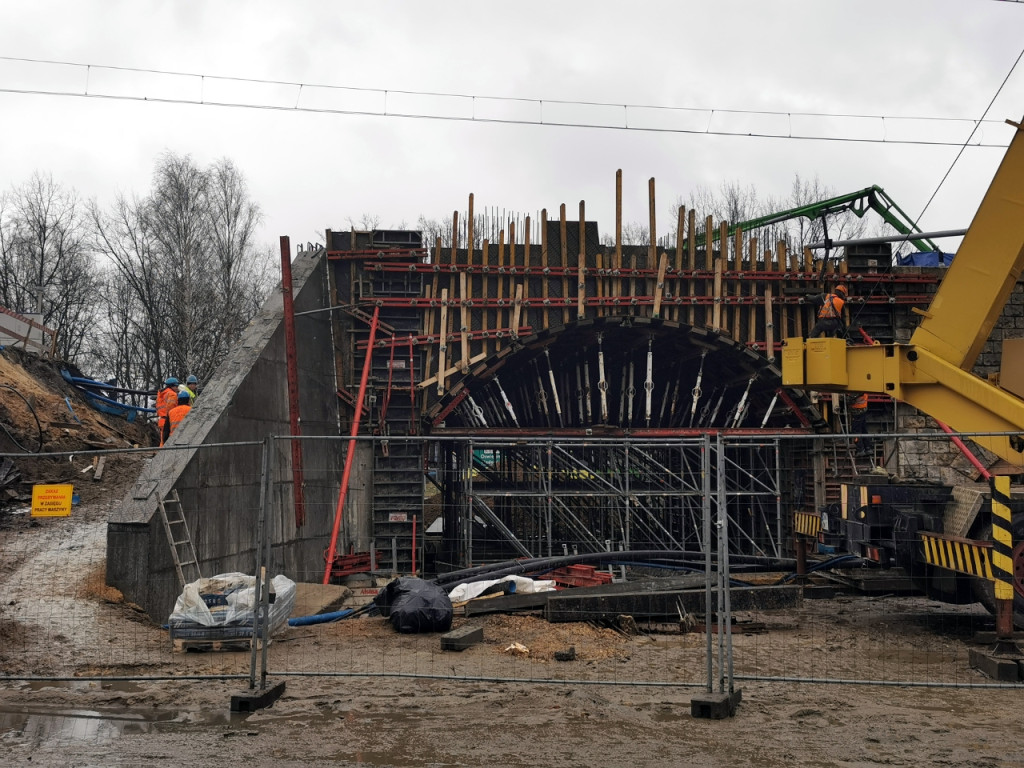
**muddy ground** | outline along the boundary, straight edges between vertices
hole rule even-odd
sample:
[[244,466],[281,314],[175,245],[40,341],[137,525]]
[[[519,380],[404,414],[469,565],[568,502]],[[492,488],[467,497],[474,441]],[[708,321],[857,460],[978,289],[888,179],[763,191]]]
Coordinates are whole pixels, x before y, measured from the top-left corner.
[[[93,480],[91,449],[146,444],[146,427],[110,422],[70,401],[46,367],[29,378],[0,358],[0,378],[29,395],[41,419],[48,450],[83,451],[69,458],[16,458],[22,478],[8,486],[0,501],[0,764],[46,766],[172,765],[559,766],[1024,766],[1024,750],[1016,736],[1024,691],[1017,688],[965,688],[992,682],[969,665],[968,652],[991,622],[977,606],[945,606],[917,597],[840,592],[824,599],[804,599],[797,608],[736,614],[734,668],[743,697],[735,716],[721,721],[690,716],[691,697],[704,695],[705,634],[680,631],[679,626],[549,624],[536,614],[456,617],[455,626],[481,626],[485,641],[461,653],[441,652],[437,635],[397,635],[381,617],[286,629],[267,648],[271,685],[284,682],[285,692],[272,707],[249,714],[230,713],[231,696],[248,693],[249,652],[176,653],[165,630],[105,584],[105,521],[147,460],[145,453],[111,457],[100,481]],[[73,482],[81,500],[68,519],[31,520],[24,500],[30,481]],[[18,440],[32,439],[19,405],[5,399],[6,419],[18,418]],[[576,659],[557,662],[555,653],[572,647]],[[524,655],[508,649],[515,642],[529,650]],[[845,680],[859,683],[812,683],[807,680]],[[770,683],[752,677],[787,678]]]
[[[269,646],[270,683],[285,682],[285,692],[271,708],[248,714],[230,714],[231,696],[248,692],[246,679],[159,680],[163,675],[248,675],[249,652],[180,653],[173,650],[165,632],[103,583],[104,523],[112,501],[81,505],[70,520],[33,521],[21,514],[0,516],[0,675],[0,763],[53,766],[191,764],[427,766],[500,765],[632,766],[659,765],[866,766],[870,765],[1017,766],[1024,764],[1024,749],[1015,737],[1022,697],[1020,689],[978,689],[738,680],[743,699],[733,719],[706,720],[690,717],[690,702],[704,677],[704,635],[663,626],[637,633],[587,624],[549,624],[536,614],[456,618],[455,626],[482,625],[485,641],[461,653],[441,652],[437,635],[397,635],[381,617],[286,629]],[[989,625],[976,608],[942,606],[917,597],[866,597],[850,593],[803,602],[797,609],[739,614],[734,634],[736,674],[970,684],[988,681],[966,661],[974,631]],[[107,676],[103,681],[39,681],[18,676]],[[576,660],[556,662],[553,653],[573,646]],[[506,650],[515,641],[530,649],[525,657]]]

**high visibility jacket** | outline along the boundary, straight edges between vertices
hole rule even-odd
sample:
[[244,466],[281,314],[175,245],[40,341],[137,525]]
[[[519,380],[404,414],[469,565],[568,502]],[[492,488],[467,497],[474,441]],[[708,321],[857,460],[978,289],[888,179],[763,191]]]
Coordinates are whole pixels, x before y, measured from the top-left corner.
[[168,416],[168,437],[170,436],[185,417],[189,413],[191,406],[187,404],[182,404],[170,409]]
[[846,302],[839,294],[831,293],[826,296],[822,305],[817,314],[818,319],[837,318],[841,317],[842,310]]
[[176,388],[166,387],[156,395],[156,411],[158,416],[161,421],[166,418],[170,410],[176,406],[178,392]]
[[190,387],[186,384],[179,385],[178,392],[185,392],[189,394],[189,401],[190,405],[193,404],[197,396],[197,392]]
[[850,407],[853,409],[860,410],[866,409],[868,404],[868,397],[867,393],[863,393],[854,400]]

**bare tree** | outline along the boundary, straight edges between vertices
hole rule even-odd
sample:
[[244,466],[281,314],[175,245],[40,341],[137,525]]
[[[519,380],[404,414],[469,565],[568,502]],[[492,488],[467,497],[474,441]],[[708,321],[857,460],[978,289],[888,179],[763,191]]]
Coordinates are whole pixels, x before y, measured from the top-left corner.
[[[169,328],[170,300],[165,266],[160,256],[160,244],[150,229],[146,200],[119,196],[110,212],[104,213],[94,201],[89,207],[96,239],[96,249],[107,257],[111,266],[106,276],[107,290],[105,337],[115,334],[112,349],[100,342],[94,348],[94,356],[127,387],[142,388],[164,379],[164,345]],[[135,355],[123,348],[130,340],[135,349]]]
[[146,198],[119,199],[109,213],[94,204],[90,211],[96,233],[97,249],[108,257],[117,279],[128,287],[130,295],[112,289],[116,303],[109,308],[106,330],[121,339],[136,334],[139,353],[134,360],[123,359],[119,349],[109,351],[107,365],[126,381],[157,383],[168,375],[209,377],[261,305],[271,284],[272,251],[256,247],[255,234],[261,211],[249,196],[243,176],[229,160],[220,160],[207,169],[199,168],[190,157],[167,153],[157,160],[152,191]]
[[85,215],[75,193],[59,186],[50,175],[36,173],[24,185],[13,189],[0,198],[0,303],[18,311],[41,312],[43,323],[58,330],[57,352],[65,359],[73,360],[81,351],[95,314],[99,281],[92,252],[88,249]]

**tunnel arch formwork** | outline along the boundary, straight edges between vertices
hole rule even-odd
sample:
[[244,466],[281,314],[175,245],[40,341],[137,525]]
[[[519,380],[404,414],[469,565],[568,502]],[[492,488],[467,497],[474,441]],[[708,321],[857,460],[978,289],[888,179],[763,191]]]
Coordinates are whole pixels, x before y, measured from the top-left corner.
[[[841,280],[854,287],[846,318],[884,341],[898,334],[896,315],[925,300],[939,278],[919,271],[903,274],[880,270],[866,260],[816,262],[809,253],[790,254],[782,242],[763,250],[754,239],[724,237],[721,227],[698,228],[692,215],[686,228],[681,215],[676,248],[601,246],[595,222],[544,221],[539,228],[511,226],[494,244],[463,229],[461,248],[456,224],[450,246],[425,247],[418,232],[327,232],[332,301],[340,311],[333,314],[339,396],[347,406],[342,433],[358,408],[364,432],[383,437],[374,459],[373,540],[391,542],[397,572],[409,571],[415,518],[421,527],[437,514],[445,525],[439,563],[456,568],[482,555],[473,530],[486,527],[498,555],[571,546],[591,549],[637,542],[666,547],[689,544],[686,455],[705,434],[754,432],[769,441],[729,460],[737,487],[756,487],[773,500],[750,515],[744,544],[752,550],[784,547],[788,525],[768,509],[782,493],[802,494],[804,489],[780,489],[778,465],[810,465],[809,457],[785,457],[771,434],[829,428],[815,404],[801,391],[783,389],[776,363],[782,337],[803,334],[814,322],[814,308],[806,297]],[[655,482],[652,469],[639,470],[641,456],[679,485],[675,500],[637,504],[633,475]],[[423,489],[407,480],[426,465],[440,486],[440,510],[423,509]],[[649,445],[615,487],[599,487],[610,471],[622,475],[624,442]],[[491,464],[467,446],[474,440],[514,440],[525,449],[498,449]],[[574,475],[565,466],[545,473],[535,451],[585,466]],[[430,434],[432,440],[404,449],[387,437]],[[646,441],[694,441],[694,446],[666,449]],[[566,449],[584,439],[613,441],[607,445]],[[357,398],[362,370],[369,372],[363,399]],[[515,502],[487,502],[496,493]]]

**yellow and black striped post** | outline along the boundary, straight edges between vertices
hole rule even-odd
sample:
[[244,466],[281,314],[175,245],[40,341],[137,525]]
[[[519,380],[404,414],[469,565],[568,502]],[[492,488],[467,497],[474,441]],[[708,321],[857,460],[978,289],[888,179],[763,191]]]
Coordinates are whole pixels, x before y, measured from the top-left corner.
[[992,481],[992,516],[993,546],[991,562],[996,610],[996,633],[998,639],[1009,639],[1013,633],[1013,612],[1014,592],[1012,582],[1013,569],[1012,558],[1013,549],[1010,498],[1010,478],[1006,476],[993,476]]

